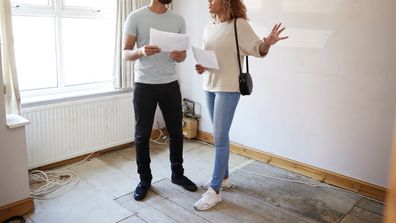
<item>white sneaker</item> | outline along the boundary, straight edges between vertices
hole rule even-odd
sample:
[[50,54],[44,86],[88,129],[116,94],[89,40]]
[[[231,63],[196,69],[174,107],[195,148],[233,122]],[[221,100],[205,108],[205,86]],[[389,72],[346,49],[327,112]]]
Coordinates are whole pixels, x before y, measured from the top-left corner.
[[[228,178],[224,179],[223,180],[221,186],[221,190],[232,188],[236,187],[231,183],[229,176]],[[202,185],[201,184],[201,188],[206,189],[208,189],[210,186],[210,182],[206,183],[208,184]]]
[[213,207],[217,204],[223,201],[222,200],[222,199],[219,192],[217,195],[216,191],[209,187],[207,191],[202,195],[201,199],[196,202],[193,206],[196,210],[200,211],[207,210]]

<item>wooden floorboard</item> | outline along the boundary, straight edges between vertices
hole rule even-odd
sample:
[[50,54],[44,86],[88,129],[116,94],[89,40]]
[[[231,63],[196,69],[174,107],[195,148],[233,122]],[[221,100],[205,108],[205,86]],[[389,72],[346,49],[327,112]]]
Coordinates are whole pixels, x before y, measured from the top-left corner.
[[295,215],[314,220],[318,222],[339,222],[347,214],[360,198],[359,196],[334,189],[323,184],[324,187],[313,187],[303,184],[286,182],[267,178],[243,172],[242,170],[246,170],[250,172],[270,175],[274,177],[285,178],[291,180],[301,181],[312,184],[318,184],[320,183],[307,178],[299,176],[293,173],[282,170],[259,162],[255,162],[234,172],[231,179],[237,185],[237,189],[259,200],[265,201],[290,212],[294,213]]
[[138,202],[132,199],[132,194],[128,194],[116,201],[122,206],[133,212],[138,216],[142,217],[146,222],[154,222],[158,219],[147,218],[148,215],[154,215],[160,212],[178,222],[183,222],[187,217],[189,222],[265,222],[288,223],[292,222],[313,223],[317,221],[297,215],[293,213],[259,200],[247,194],[236,189],[222,191],[224,201],[213,209],[208,211],[197,211],[193,209],[192,204],[199,199],[201,193],[195,193],[189,192],[171,183],[169,179],[164,179],[153,184],[148,197],[144,202]]
[[296,215],[293,213],[282,209],[271,204],[257,199],[237,189],[230,189],[222,192],[224,201],[223,204],[228,208],[222,211],[233,217],[237,219],[241,222],[267,222],[288,223],[292,222],[311,223],[315,223],[316,221],[305,217]]
[[380,215],[384,215],[384,206],[382,203],[375,201],[371,199],[366,198],[362,198],[356,205],[356,206],[372,212]]
[[[382,221],[383,204],[362,197],[358,195],[335,188],[306,177],[256,161],[237,169],[231,174],[231,181],[237,186],[232,189],[221,191],[223,202],[208,211],[196,211],[192,206],[206,190],[201,189],[197,192],[189,192],[178,186],[173,184],[166,178],[153,183],[149,197],[143,202],[137,202],[132,198],[132,194],[124,195],[129,198],[116,199],[120,205],[130,210],[147,222],[154,222],[159,219],[151,216],[161,213],[162,222],[181,222],[188,218],[190,222],[265,222],[288,223],[292,222],[313,223],[321,222],[364,223],[374,223]],[[189,158],[190,161],[199,159],[199,156],[207,157],[204,151],[198,149],[192,152],[193,156]],[[287,182],[258,175],[267,175],[273,177],[303,182],[307,184]],[[198,170],[205,169],[204,164],[195,161],[193,165]],[[306,184],[321,186],[314,187]]]
[[[153,175],[152,186],[147,197],[142,201],[135,201],[133,197],[133,191],[139,181],[136,166],[136,160],[133,148],[110,152],[72,168],[80,177],[80,183],[72,190],[66,194],[53,200],[35,201],[37,209],[35,213],[29,216],[33,222],[49,222],[66,223],[70,222],[139,223],[147,222],[216,223],[347,223],[378,223],[382,221],[384,204],[344,191],[304,176],[235,154],[230,155],[230,178],[235,187],[221,192],[223,202],[208,211],[198,211],[193,208],[193,204],[197,201],[206,190],[202,189],[200,185],[209,181],[213,170],[214,150],[201,144],[190,141],[185,145],[184,162],[185,174],[199,185],[198,192],[190,192],[177,185],[171,183],[170,176],[169,149],[165,146],[151,145],[151,167]],[[304,182],[303,184],[281,181],[269,178],[263,175]],[[322,187],[313,187],[305,184],[319,185]]]
[[160,211],[166,215],[171,217],[177,221],[177,222],[181,222],[188,220],[189,223],[199,223],[208,222],[203,218],[196,214],[190,210],[186,209],[178,204],[173,202],[169,199],[165,198],[158,194],[157,195],[153,197],[153,198],[146,201],[147,204],[153,208],[159,211]]
[[[211,222],[219,222],[219,218],[226,220],[223,222],[230,222],[233,218],[232,222],[267,222],[288,223],[295,220],[299,222],[314,222],[292,214],[264,202],[260,202],[246,194],[233,189],[233,192],[229,191],[223,191],[223,202],[216,206],[213,210],[205,211],[197,211],[191,208],[191,203],[184,204],[195,214],[204,215],[207,213],[212,213],[211,215],[212,219],[207,219]],[[187,193],[195,198],[192,201],[193,203],[199,199],[204,190],[201,190],[201,193],[191,193],[171,184],[169,180],[166,179],[160,182],[163,184],[162,189],[168,188],[168,191],[163,193],[165,197],[169,192],[169,188],[173,188],[173,190],[178,192],[175,195]],[[225,216],[232,219],[224,219]]]
[[208,222],[217,222],[221,223],[222,222],[226,223],[231,222],[231,223],[235,222],[240,222],[224,213],[218,209],[218,206],[212,210],[206,211],[197,211],[193,208],[193,204],[199,199],[201,195],[204,191],[200,190],[200,192],[192,192],[186,191],[182,188],[173,184],[167,179],[165,179],[156,183],[153,187],[153,190],[157,193],[176,204],[182,207],[190,212],[194,215],[198,215],[204,219]]
[[378,214],[359,207],[354,207],[351,212],[348,213],[341,222],[342,223],[382,223],[383,219],[383,216]]
[[[130,211],[140,218],[147,222],[165,222],[163,223],[178,222],[173,218],[152,207],[147,203],[149,202],[138,202],[134,200],[133,195],[134,194],[128,194],[126,195],[116,199],[115,201],[123,207]],[[158,196],[157,194],[151,191],[147,194],[146,200],[153,199],[153,197]]]
[[118,223],[146,223],[146,221],[145,221],[137,216],[138,215],[133,215],[127,218],[117,222]]

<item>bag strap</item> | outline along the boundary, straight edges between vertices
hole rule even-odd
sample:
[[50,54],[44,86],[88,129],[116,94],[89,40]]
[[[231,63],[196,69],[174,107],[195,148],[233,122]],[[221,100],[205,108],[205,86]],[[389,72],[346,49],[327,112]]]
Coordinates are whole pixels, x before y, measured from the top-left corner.
[[[242,73],[242,68],[240,58],[240,53],[238,40],[237,27],[237,17],[234,21],[234,30],[236,42],[237,51],[238,61],[240,73]],[[246,56],[246,65],[247,73],[249,73],[249,69],[248,56]]]

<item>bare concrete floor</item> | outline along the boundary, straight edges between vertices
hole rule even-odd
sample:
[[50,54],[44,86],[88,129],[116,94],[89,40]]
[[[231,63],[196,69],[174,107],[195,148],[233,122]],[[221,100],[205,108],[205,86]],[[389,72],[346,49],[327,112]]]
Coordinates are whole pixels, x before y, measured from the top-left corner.
[[[153,222],[157,223],[172,222],[223,222],[227,223],[238,222],[295,223],[303,222],[312,223],[322,222],[359,223],[378,223],[383,221],[383,204],[371,200],[318,182],[308,178],[256,161],[234,154],[230,155],[230,176],[235,188],[222,191],[223,202],[211,210],[200,212],[193,209],[193,203],[199,199],[204,190],[200,188],[198,192],[189,192],[178,186],[171,183],[170,174],[169,151],[166,146],[152,144],[151,152],[153,179],[152,187],[147,198],[142,202],[135,201],[132,196],[134,188],[140,180],[136,172],[135,153],[134,148],[129,148],[107,153],[97,158],[92,159],[71,169],[80,175],[80,183],[72,190],[60,197],[48,200],[35,200],[36,212],[27,216],[27,222],[44,223],[68,223],[72,222],[85,223],[116,223]],[[199,185],[205,184],[210,178],[213,166],[214,152],[209,146],[193,141],[185,141],[184,158],[185,175]],[[262,176],[264,175],[300,181],[310,184],[320,185],[320,187],[314,187],[304,184],[281,181]]]

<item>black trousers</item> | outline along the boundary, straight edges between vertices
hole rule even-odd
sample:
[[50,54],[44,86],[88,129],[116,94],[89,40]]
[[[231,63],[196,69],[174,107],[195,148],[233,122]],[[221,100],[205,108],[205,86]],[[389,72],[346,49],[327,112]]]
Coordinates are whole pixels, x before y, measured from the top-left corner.
[[149,144],[156,108],[158,104],[163,116],[169,137],[170,161],[171,163],[172,177],[180,177],[185,173],[182,165],[183,161],[183,144],[182,121],[182,111],[180,87],[178,81],[165,84],[151,84],[135,83],[133,103],[134,105],[136,123],[135,134],[136,156],[138,171],[141,181],[152,181],[152,176],[150,166],[151,158],[150,160]]

